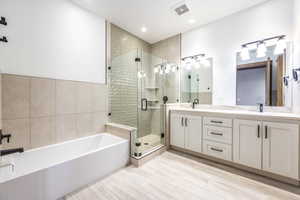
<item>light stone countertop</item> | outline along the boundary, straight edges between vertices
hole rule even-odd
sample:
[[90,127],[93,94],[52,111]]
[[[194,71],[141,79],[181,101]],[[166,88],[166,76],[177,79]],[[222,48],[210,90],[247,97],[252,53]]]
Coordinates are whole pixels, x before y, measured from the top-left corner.
[[203,108],[195,108],[195,109],[183,107],[175,107],[170,109],[171,112],[176,112],[181,111],[179,112],[200,113],[211,117],[215,116],[216,117],[224,116],[222,117],[235,117],[240,118],[238,117],[245,118],[249,118],[257,120],[281,120],[288,121],[290,120],[294,122],[300,123],[300,114],[281,112],[265,112],[261,113],[256,111],[238,110],[223,109]]

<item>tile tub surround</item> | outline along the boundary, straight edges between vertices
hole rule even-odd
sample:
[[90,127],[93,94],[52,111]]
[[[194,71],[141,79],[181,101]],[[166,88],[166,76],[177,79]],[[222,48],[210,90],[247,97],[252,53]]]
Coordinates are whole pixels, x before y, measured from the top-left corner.
[[108,121],[107,112],[107,98],[108,92],[107,85],[101,84],[83,82],[60,80],[6,74],[2,74],[1,84],[2,94],[2,127],[4,132],[12,134],[11,144],[4,143],[3,148],[8,148],[23,147],[26,149],[30,149],[48,145],[58,143],[77,138],[94,134],[105,130],[105,125]]

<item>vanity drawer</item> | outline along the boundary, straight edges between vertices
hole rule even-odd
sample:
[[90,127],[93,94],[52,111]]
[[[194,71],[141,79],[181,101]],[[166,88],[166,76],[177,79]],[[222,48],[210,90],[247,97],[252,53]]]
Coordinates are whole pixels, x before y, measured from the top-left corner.
[[207,117],[206,117],[204,117],[204,124],[207,125],[217,126],[228,127],[232,127],[232,119],[224,118]]
[[205,139],[228,144],[232,144],[232,128],[223,127],[213,126],[209,126],[205,125],[204,128],[203,138]]
[[226,160],[231,161],[232,161],[232,146],[227,144],[223,144],[221,143],[204,140],[203,143],[203,153],[210,156]]

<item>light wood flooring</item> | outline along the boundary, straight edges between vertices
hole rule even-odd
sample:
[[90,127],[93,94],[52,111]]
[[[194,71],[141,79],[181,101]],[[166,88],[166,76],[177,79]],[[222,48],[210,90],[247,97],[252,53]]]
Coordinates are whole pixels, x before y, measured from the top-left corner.
[[276,200],[300,200],[300,196],[278,188],[222,170],[212,166],[198,162],[196,160],[184,157],[173,152],[167,152],[147,163],[140,168],[136,168],[132,166],[122,169],[102,180],[81,190],[67,196],[65,200]]

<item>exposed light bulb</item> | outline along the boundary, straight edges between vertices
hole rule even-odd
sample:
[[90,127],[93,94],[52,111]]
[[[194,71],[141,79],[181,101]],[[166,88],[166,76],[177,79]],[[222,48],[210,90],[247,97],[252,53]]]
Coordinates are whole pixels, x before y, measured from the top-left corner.
[[193,24],[197,22],[196,21],[195,19],[189,19],[188,22],[189,24]]
[[260,58],[267,56],[266,55],[267,49],[264,42],[260,42],[258,45],[257,52],[257,57]]
[[147,33],[147,28],[144,26],[141,28],[141,32],[145,33],[146,31]]
[[159,71],[159,67],[155,67],[154,69],[154,73],[158,73]]
[[250,55],[249,50],[247,46],[243,46],[241,51],[241,55],[240,53],[242,60],[249,60],[250,59]]
[[284,52],[287,47],[287,46],[286,42],[284,38],[280,38],[277,43],[276,46],[274,53],[275,55],[279,55],[284,53]]
[[192,66],[191,62],[187,62],[185,65],[185,69],[189,71],[190,69],[191,71]]
[[164,73],[164,71],[162,70],[160,70],[160,75],[163,75]]
[[171,65],[170,64],[166,64],[166,71],[170,71],[171,69]]
[[143,77],[142,72],[138,72],[138,77],[139,79]]
[[177,67],[175,66],[172,67],[172,72],[174,72],[175,73],[177,69]]

